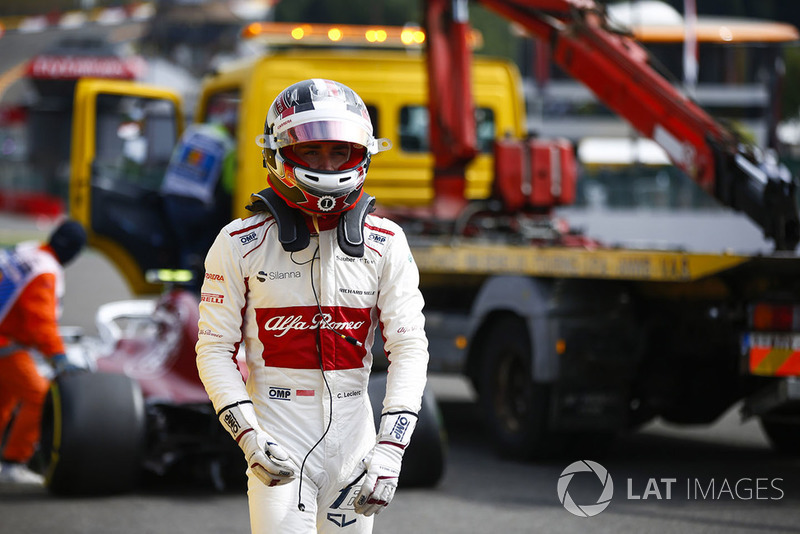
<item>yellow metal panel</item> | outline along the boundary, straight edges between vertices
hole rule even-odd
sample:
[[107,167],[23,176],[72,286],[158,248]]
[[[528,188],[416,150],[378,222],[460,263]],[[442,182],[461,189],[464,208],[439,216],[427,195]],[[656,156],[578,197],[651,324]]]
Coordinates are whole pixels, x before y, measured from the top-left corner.
[[561,248],[545,248],[499,245],[476,245],[463,243],[451,246],[440,245],[412,247],[415,259],[422,273],[485,274],[513,274],[552,277],[592,278],[651,281],[687,281],[696,280],[734,267],[748,260],[746,256],[700,254],[654,251],[592,250]]

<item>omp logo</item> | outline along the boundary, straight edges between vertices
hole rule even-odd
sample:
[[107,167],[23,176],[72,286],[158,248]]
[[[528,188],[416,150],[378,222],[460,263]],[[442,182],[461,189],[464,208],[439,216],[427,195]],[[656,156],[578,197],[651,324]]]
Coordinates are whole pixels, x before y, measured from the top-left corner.
[[244,245],[256,240],[257,237],[255,232],[251,232],[239,238],[242,245]]
[[[613,482],[611,476],[603,466],[598,463],[588,460],[581,460],[570,464],[560,475],[557,486],[558,498],[566,510],[579,517],[591,517],[597,515],[607,508],[613,496]],[[575,502],[569,492],[568,488],[575,475],[583,472],[593,473],[602,485],[602,492],[595,503],[580,505]]]
[[409,421],[406,416],[399,417],[391,431],[392,436],[398,441],[402,441],[407,429],[409,425]]
[[382,244],[386,242],[386,238],[387,237],[373,233],[369,235],[369,240]]
[[276,400],[291,400],[291,390],[287,388],[273,387],[269,387],[269,398]]
[[229,427],[234,434],[238,434],[240,430],[240,425],[234,415],[230,412],[225,414],[224,419],[225,424]]

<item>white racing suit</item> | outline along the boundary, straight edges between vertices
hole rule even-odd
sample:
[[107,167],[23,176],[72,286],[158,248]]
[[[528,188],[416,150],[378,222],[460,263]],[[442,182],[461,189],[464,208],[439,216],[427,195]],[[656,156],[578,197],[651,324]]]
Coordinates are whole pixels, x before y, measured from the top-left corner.
[[[383,412],[403,410],[419,413],[425,383],[428,357],[418,273],[402,229],[390,220],[370,215],[365,220],[363,258],[348,257],[338,246],[335,227],[312,235],[310,245],[300,252],[287,253],[278,241],[278,227],[272,215],[267,212],[231,222],[221,231],[208,254],[201,298],[197,360],[200,376],[216,410],[251,398],[261,427],[283,447],[297,466],[302,466],[302,487],[297,479],[287,485],[268,487],[248,471],[248,495],[253,534],[272,532],[372,532],[372,518],[354,513],[353,502],[361,483],[346,488],[363,469],[359,464],[376,443],[376,431],[367,389],[372,362],[371,349],[379,324],[390,363]],[[243,341],[249,375],[245,383],[234,360]],[[364,344],[360,347],[340,337],[349,335]]]

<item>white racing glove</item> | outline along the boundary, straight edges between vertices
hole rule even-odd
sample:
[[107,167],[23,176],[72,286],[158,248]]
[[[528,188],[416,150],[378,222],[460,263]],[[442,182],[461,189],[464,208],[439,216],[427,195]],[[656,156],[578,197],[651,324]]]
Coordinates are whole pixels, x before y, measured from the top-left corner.
[[235,440],[244,453],[249,467],[255,475],[267,486],[278,486],[291,482],[299,470],[283,448],[278,445],[271,436],[259,427],[252,402],[246,401],[223,408],[219,414],[219,420]]
[[380,513],[391,501],[396,491],[403,455],[409,443],[418,419],[416,414],[406,411],[384,413],[381,418],[381,423],[375,446],[364,459],[363,463],[366,469],[366,474],[354,506],[355,512],[367,516]]

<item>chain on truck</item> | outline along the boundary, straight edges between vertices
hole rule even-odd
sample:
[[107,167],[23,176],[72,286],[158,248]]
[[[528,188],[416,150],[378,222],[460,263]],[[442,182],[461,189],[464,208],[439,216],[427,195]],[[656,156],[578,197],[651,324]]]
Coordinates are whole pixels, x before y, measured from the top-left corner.
[[[749,255],[613,248],[561,226],[552,215],[554,208],[574,201],[578,171],[573,148],[568,141],[527,136],[519,71],[508,61],[471,55],[476,36],[469,25],[466,1],[427,0],[423,28],[388,28],[267,23],[249,26],[244,33],[251,39],[269,39],[269,51],[260,57],[223,68],[205,78],[194,121],[209,121],[221,101],[236,104],[238,172],[229,215],[242,218],[250,195],[265,186],[255,137],[262,132],[265,106],[284,86],[308,77],[332,78],[354,88],[366,101],[378,136],[392,139],[395,148],[374,160],[365,188],[381,202],[380,210],[404,225],[420,269],[430,343],[430,371],[463,374],[472,381],[487,425],[500,453],[524,457],[541,456],[579,443],[597,445],[657,417],[679,424],[709,424],[739,402],[747,416],[758,416],[776,449],[797,451],[800,444],[800,263],[795,253],[799,235],[795,179],[763,150],[745,143],[656,71],[645,48],[631,34],[611,28],[603,7],[590,0],[483,0],[479,3],[517,24],[549,48],[553,63],[591,89],[602,103],[664,149],[672,163],[720,203],[746,214],[776,246],[770,254]],[[172,147],[182,127],[181,101],[174,91],[120,81],[83,79],[77,86],[71,165],[70,213],[89,227],[91,243],[114,259],[135,292],[159,291],[142,276],[146,270],[174,266],[177,260],[155,195]],[[139,162],[122,161],[125,143],[145,143]],[[797,29],[783,25],[787,40],[797,40]],[[137,127],[117,135],[135,114]]]

